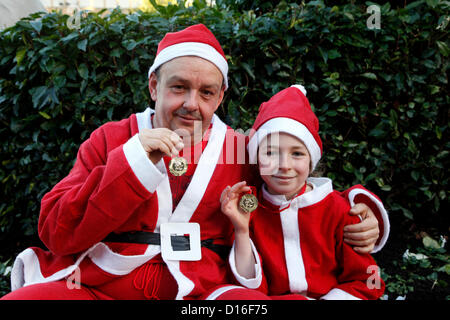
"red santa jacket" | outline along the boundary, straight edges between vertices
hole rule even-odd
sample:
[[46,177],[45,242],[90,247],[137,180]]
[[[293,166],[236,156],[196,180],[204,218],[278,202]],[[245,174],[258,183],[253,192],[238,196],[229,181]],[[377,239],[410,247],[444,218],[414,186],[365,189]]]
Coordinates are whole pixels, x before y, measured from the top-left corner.
[[[316,299],[377,299],[382,295],[385,286],[378,273],[378,268],[370,254],[359,254],[343,241],[343,226],[359,222],[358,217],[348,215],[349,205],[337,192],[333,191],[331,180],[327,178],[309,178],[308,182],[314,186],[313,190],[295,198],[290,203],[281,195],[271,195],[263,187],[261,204],[251,217],[251,231],[255,256],[260,256],[255,269],[256,275],[255,279],[246,279],[237,274],[234,257],[234,246],[230,255],[230,265],[238,281],[247,287],[259,290],[274,296],[295,293]],[[278,211],[288,207],[281,212]]]
[[[243,165],[245,161],[245,136],[237,133],[227,126],[215,115],[213,119],[206,146],[200,153],[197,165],[202,170],[196,170],[188,187],[176,208],[172,208],[172,194],[164,161],[160,161],[156,166],[150,162],[138,139],[137,133],[144,128],[151,128],[151,108],[119,122],[107,123],[92,133],[91,137],[81,145],[74,167],[66,178],[61,181],[43,198],[38,228],[40,237],[51,252],[30,248],[21,253],[16,260],[12,276],[12,290],[26,285],[63,279],[80,266],[83,284],[96,285],[113,277],[127,274],[151,259],[160,259],[160,245],[105,243],[101,241],[111,232],[149,231],[158,232],[160,225],[166,222],[195,222],[201,225],[201,239],[214,239],[215,244],[231,245],[232,226],[220,212],[219,190],[244,179],[250,179],[248,165]],[[214,252],[202,246],[202,261],[165,261],[179,288],[177,298],[194,297],[213,286],[228,281],[226,263]]]
[[[119,122],[108,123],[93,132],[89,139],[81,145],[76,162],[69,175],[59,182],[42,200],[38,229],[40,238],[50,251],[45,251],[38,248],[28,248],[18,255],[14,264],[11,278],[12,290],[31,284],[60,280],[80,269],[83,284],[94,286],[129,273],[149,261],[161,259],[160,245],[125,244],[101,242],[108,234],[135,231],[146,231],[159,232],[160,225],[167,222],[195,222],[200,224],[201,239],[213,239],[216,244],[232,245],[232,227],[228,219],[221,214],[219,198],[221,191],[227,186],[243,180],[252,181],[252,170],[245,162],[245,136],[234,131],[223,123],[218,117],[214,116],[205,149],[199,151],[197,167],[202,170],[196,170],[189,185],[176,208],[172,208],[172,193],[164,160],[153,166],[137,137],[139,130],[151,127],[151,115],[155,111],[148,109]],[[178,284],[178,299],[197,297],[216,285],[229,282],[226,264],[216,253],[206,248],[202,248],[202,261],[164,261]],[[380,218],[384,211],[382,204],[370,204],[374,201],[370,198],[367,204],[373,206]],[[383,222],[388,225],[386,215]],[[361,187],[360,192],[368,192]]]

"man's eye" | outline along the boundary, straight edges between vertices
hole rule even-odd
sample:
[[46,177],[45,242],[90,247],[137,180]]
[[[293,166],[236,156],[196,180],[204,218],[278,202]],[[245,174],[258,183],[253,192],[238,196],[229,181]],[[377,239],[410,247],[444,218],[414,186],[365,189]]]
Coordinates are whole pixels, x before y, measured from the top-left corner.
[[204,90],[203,93],[203,95],[209,97],[214,95],[214,93],[213,92],[208,90]]
[[181,85],[174,85],[173,87],[172,85],[172,89],[176,91],[181,91],[185,88]]

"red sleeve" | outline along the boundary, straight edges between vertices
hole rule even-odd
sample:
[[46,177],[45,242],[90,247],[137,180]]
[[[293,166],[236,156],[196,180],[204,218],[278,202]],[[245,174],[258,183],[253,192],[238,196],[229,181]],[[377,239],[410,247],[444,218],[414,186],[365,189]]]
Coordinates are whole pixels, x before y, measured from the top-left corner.
[[[255,257],[256,262],[255,269],[255,277],[251,279],[247,279],[239,275],[237,271],[235,258],[234,243],[230,253],[228,261],[228,265],[233,283],[236,284],[241,285],[247,288],[256,290],[268,295],[268,288],[267,279],[264,273],[263,268],[263,262],[261,256],[258,251],[251,239],[252,251]],[[250,221],[250,240],[253,236],[252,227],[252,223]]]
[[367,205],[374,213],[378,221],[379,225],[380,235],[377,242],[373,252],[377,252],[383,247],[387,240],[390,230],[390,226],[388,214],[381,200],[373,193],[364,188],[362,185],[356,185],[340,193],[342,194],[340,195],[347,200],[351,206],[353,206],[358,203],[363,203]]
[[51,251],[58,255],[66,255],[80,252],[100,241],[108,234],[122,224],[142,202],[149,198],[151,194],[142,186],[130,167],[124,154],[123,145],[130,138],[130,127],[128,118],[111,127],[108,123],[94,131],[88,140],[83,143],[78,152],[76,162],[69,175],[62,180],[49,192],[42,198],[38,230],[40,238]]
[[372,300],[380,298],[384,291],[385,285],[379,274],[379,269],[374,260],[370,254],[360,254],[354,251],[352,247],[344,242],[342,231],[344,225],[360,222],[358,217],[350,216],[344,214],[344,219],[336,231],[337,233],[336,237],[337,241],[336,256],[338,260],[338,265],[340,266],[339,273],[337,277],[338,283],[331,291],[322,298],[325,299],[351,299],[355,297],[361,299],[367,299]]

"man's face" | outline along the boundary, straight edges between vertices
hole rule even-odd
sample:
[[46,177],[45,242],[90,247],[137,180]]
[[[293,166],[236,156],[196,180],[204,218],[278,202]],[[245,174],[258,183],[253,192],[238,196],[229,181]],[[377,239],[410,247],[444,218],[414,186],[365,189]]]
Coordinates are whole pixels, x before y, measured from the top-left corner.
[[[154,128],[162,127],[169,128],[182,136],[186,143],[194,144],[200,141],[204,132],[209,126],[214,113],[222,101],[224,94],[223,78],[222,74],[214,64],[202,58],[191,56],[179,57],[165,63],[160,67],[158,76],[153,72],[149,79],[149,88],[152,100],[155,101],[155,115],[153,121]],[[187,140],[189,135],[190,141]]]

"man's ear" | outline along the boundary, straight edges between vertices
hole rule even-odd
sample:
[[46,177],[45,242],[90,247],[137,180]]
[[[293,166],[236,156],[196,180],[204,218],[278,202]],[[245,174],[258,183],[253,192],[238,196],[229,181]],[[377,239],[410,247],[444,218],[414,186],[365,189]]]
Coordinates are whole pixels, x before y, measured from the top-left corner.
[[155,73],[153,72],[152,72],[149,78],[149,85],[148,83],[150,95],[152,100],[155,101],[156,101],[157,97],[157,77]]
[[221,90],[219,94],[218,102],[217,106],[215,110],[215,112],[223,101],[224,95],[225,87],[226,86],[222,85]]

